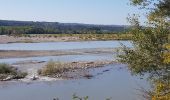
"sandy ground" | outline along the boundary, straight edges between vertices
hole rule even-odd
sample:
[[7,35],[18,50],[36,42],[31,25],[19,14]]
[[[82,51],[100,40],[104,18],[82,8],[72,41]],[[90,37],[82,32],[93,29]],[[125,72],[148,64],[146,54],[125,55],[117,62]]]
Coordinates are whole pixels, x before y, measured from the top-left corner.
[[41,36],[37,37],[16,37],[12,36],[0,35],[0,44],[11,43],[22,42],[26,43],[37,42],[52,42],[67,41],[76,41],[80,39],[77,37],[45,37]]
[[[13,66],[24,72],[26,72],[29,74],[25,77],[27,78],[22,79],[22,81],[28,81],[28,82],[32,81],[33,78],[36,77],[41,81],[49,81],[56,80],[64,78],[73,78],[81,76],[85,76],[87,74],[87,70],[85,69],[92,68],[101,67],[107,64],[115,63],[112,61],[102,61],[84,62],[69,62],[69,66],[70,64],[73,70],[68,71],[70,72],[62,73],[61,77],[57,78],[43,77],[38,75],[37,71],[45,66],[47,62],[41,61],[25,61],[27,62],[23,62],[12,64],[12,66]],[[113,54],[114,51],[116,51],[116,49],[108,48],[98,48],[94,49],[83,49],[71,50],[67,50],[43,51],[27,51],[17,50],[19,51],[13,50],[0,50],[0,59],[7,58],[22,58],[29,57],[48,56],[52,56],[71,55],[75,55],[94,54]],[[67,41],[74,41],[79,39],[75,37],[62,37],[58,38],[50,37],[17,37],[2,35],[0,35],[0,44],[5,43],[25,42],[48,42]]]
[[102,67],[108,64],[112,64],[117,62],[111,61],[105,60],[107,61],[92,61],[88,62],[83,61],[79,62],[68,62],[62,63],[68,65],[69,69],[68,71],[58,74],[58,76],[51,77],[43,76],[38,75],[38,70],[43,68],[48,63],[46,62],[40,62],[32,61],[16,63],[12,64],[12,66],[17,68],[23,72],[27,72],[29,74],[25,77],[27,78],[21,79],[21,81],[29,82],[33,81],[33,78],[36,78],[36,81],[52,81],[56,80],[71,79],[88,78],[90,78],[86,76],[89,75],[88,70],[88,69],[93,68],[97,68]]
[[[51,77],[47,77],[38,75],[38,70],[44,67],[48,63],[44,61],[36,61],[30,60],[32,61],[24,61],[13,63],[12,66],[17,68],[18,69],[23,72],[27,72],[28,74],[25,79],[21,79],[21,81],[28,82],[34,81],[33,80],[33,78],[37,77],[37,81],[51,81],[63,79],[68,79],[72,78],[76,79],[81,77],[81,78],[88,75],[88,70],[85,69],[92,68],[101,67],[107,64],[113,63],[113,61],[102,61],[84,62],[71,62],[67,63],[67,64],[72,67],[69,68],[72,69],[59,75],[60,77],[55,78]],[[12,51],[14,50],[6,51],[0,51],[0,59],[7,58],[21,58],[28,57],[45,56],[52,56],[69,55],[77,55],[94,54],[112,54],[114,50],[114,49],[109,48],[107,49],[97,48],[99,49],[86,49],[72,50],[54,51]]]
[[46,56],[53,56],[68,55],[75,55],[90,54],[113,54],[114,51],[116,51],[116,49],[108,48],[98,48],[94,49],[85,49],[69,50],[64,50],[48,51],[26,51],[18,50],[20,51],[10,50],[0,50],[0,59],[7,58],[18,58],[31,57]]
[[[25,79],[21,79],[21,81],[28,82],[34,81],[33,80],[35,77],[36,79],[36,81],[52,81],[57,80],[75,78],[73,79],[82,78],[87,78],[89,77],[88,72],[87,68],[88,69],[91,68],[102,67],[107,64],[116,63],[112,61],[101,61],[83,62],[70,62],[66,63],[70,66],[71,66],[68,72],[66,72],[59,74],[59,78],[58,76],[54,78],[55,77],[47,77],[38,75],[37,71],[42,68],[48,63],[44,61],[20,61],[22,62],[17,62],[12,64],[12,66],[17,68],[23,72],[27,72],[28,74]],[[108,48],[97,48],[95,49],[82,49],[70,50],[46,51],[16,51],[12,50],[6,51],[1,50],[0,53],[0,59],[7,58],[22,58],[29,57],[46,56],[52,56],[69,55],[78,55],[95,54],[110,54],[112,55],[114,50],[116,49]],[[88,77],[84,77],[87,76],[88,76]]]

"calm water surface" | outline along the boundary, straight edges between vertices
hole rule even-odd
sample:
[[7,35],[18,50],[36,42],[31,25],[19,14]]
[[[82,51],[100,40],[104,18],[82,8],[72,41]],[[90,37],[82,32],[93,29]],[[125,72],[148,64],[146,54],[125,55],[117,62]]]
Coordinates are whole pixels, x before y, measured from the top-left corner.
[[[53,100],[54,97],[58,97],[62,100],[71,100],[72,95],[75,93],[80,96],[89,96],[91,100],[105,100],[105,98],[113,97],[112,98],[112,100],[138,100],[142,97],[138,95],[141,94],[137,89],[139,89],[142,87],[148,89],[149,85],[145,80],[141,80],[140,77],[135,77],[131,75],[129,71],[125,68],[126,66],[127,65],[119,64],[114,64],[101,68],[91,69],[88,71],[96,77],[89,79],[67,80],[61,80],[49,82],[37,82],[25,83],[17,81],[18,82],[0,82],[0,100]],[[20,43],[4,44],[0,44],[0,50],[66,50],[73,49],[94,48],[111,48],[120,47],[120,43],[122,43],[127,46],[132,47],[130,41],[91,41],[89,42],[67,42],[33,43]],[[64,61],[84,61],[107,60],[113,60],[115,59],[115,55],[109,54],[92,54],[90,55],[72,55],[56,56],[36,57],[22,58],[18,58],[0,59],[0,62],[10,63],[11,64],[16,62],[34,60],[43,61],[47,61],[51,59],[55,60]]]
[[132,46],[130,42],[131,41],[87,41],[85,42],[54,42],[38,43],[14,43],[4,44],[0,44],[0,50],[63,50],[76,49],[97,48],[113,48],[120,47],[120,43],[121,43],[125,45],[130,47]]
[[101,60],[99,61],[104,60],[115,60],[115,55],[113,54],[114,55],[110,54],[89,54],[91,55],[87,54],[85,55],[68,55],[56,56],[52,56],[38,57],[34,57],[18,58],[14,58],[0,59],[0,63],[8,63],[10,64],[18,62],[27,61],[47,61],[51,60],[58,61],[70,62],[77,61],[92,61]]
[[[51,82],[35,82],[28,84],[19,82],[9,83],[1,83],[0,88],[0,99],[5,100],[52,100],[54,96],[55,97],[58,97],[62,99],[60,100],[71,100],[72,95],[75,93],[80,96],[89,96],[91,100],[105,100],[104,98],[112,97],[112,100],[141,100],[141,96],[138,94],[142,94],[136,89],[140,89],[140,87],[149,88],[148,83],[144,80],[140,80],[139,77],[132,77],[128,71],[127,72],[126,68],[120,69],[120,67],[125,67],[125,65],[115,64],[117,65],[111,65],[98,69],[91,69],[90,71],[95,77],[91,79],[68,80],[63,80]],[[109,70],[108,72],[104,72],[105,70]]]

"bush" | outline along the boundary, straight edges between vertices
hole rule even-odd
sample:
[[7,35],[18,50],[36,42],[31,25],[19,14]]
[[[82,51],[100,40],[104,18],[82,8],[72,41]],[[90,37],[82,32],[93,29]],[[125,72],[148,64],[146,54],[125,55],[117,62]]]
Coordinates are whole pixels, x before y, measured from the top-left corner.
[[24,72],[19,72],[21,71],[17,72],[14,76],[13,79],[21,79],[26,77],[28,73]]
[[2,63],[4,64],[0,64],[0,74],[6,74],[15,73],[15,72],[14,68],[10,67],[8,64]]
[[60,62],[59,61],[55,62],[51,60],[50,60],[43,69],[38,70],[38,73],[41,75],[46,76],[58,74],[63,72],[67,70],[67,69],[66,66],[67,68],[66,64],[64,64]]
[[10,65],[3,63],[1,64],[0,65],[0,80],[2,81],[3,80],[4,81],[5,80],[18,79],[24,78],[27,74],[27,73],[16,70],[18,69],[10,66]]

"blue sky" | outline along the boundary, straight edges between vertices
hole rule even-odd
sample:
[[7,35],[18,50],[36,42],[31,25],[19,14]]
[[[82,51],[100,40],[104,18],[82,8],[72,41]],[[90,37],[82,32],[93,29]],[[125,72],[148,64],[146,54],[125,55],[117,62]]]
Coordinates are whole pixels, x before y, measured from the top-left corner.
[[122,25],[126,25],[128,24],[126,18],[128,14],[139,13],[138,9],[129,5],[129,0],[0,0],[0,10],[1,14],[0,15],[0,19],[7,20],[14,20],[35,21],[47,21],[56,22],[75,23],[79,23],[98,24],[111,24]]

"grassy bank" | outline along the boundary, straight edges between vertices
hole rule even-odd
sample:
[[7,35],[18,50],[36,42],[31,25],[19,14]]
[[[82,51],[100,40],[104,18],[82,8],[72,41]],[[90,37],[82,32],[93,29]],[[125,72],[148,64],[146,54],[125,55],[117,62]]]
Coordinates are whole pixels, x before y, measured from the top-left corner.
[[38,70],[38,74],[44,76],[53,76],[57,74],[60,74],[68,70],[70,67],[68,67],[68,65],[58,61],[59,62],[55,62],[51,60],[52,61],[49,61],[43,69]]
[[15,79],[19,79],[23,78],[28,74],[23,72],[16,70],[18,69],[10,66],[10,65],[3,63],[1,64],[0,65],[0,81],[5,81]]
[[54,78],[61,78],[68,79],[72,78],[70,79],[77,78],[82,78],[82,77],[86,78],[90,79],[88,78],[94,77],[90,74],[89,74],[87,69],[92,68],[102,67],[106,65],[116,63],[112,61],[103,61],[87,62],[70,62],[64,63],[66,62],[52,61],[52,60],[48,62],[42,69],[38,70],[38,74],[41,76],[46,76]]
[[67,37],[71,37],[75,39],[76,40],[130,40],[132,36],[131,34],[32,34],[30,35],[26,35],[24,36],[31,37],[43,37],[46,38],[44,37],[52,38],[50,37],[56,38]]
[[15,36],[13,35],[7,36],[9,35],[1,35],[0,38],[0,44],[9,43],[28,43],[45,42],[61,42],[78,41],[99,41],[116,40],[131,40],[132,34],[123,33],[113,34],[109,33],[111,34],[23,34]]

